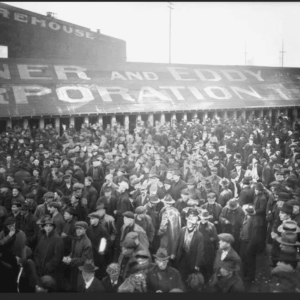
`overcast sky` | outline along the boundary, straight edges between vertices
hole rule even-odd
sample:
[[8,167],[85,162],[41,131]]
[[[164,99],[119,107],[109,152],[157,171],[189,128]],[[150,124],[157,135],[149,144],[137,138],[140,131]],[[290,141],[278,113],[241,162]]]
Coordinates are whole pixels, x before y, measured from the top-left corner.
[[[245,65],[245,41],[247,45],[247,54],[248,64],[264,66],[281,66],[281,55],[282,39],[284,39],[284,67],[300,67],[300,40],[298,33],[300,26],[300,2],[219,2],[173,2],[172,19],[172,63],[231,65]],[[167,63],[169,59],[169,11],[168,2],[48,2],[3,2],[11,5],[45,15],[49,11],[56,13],[56,18],[90,28],[94,31],[99,28],[103,34],[125,40],[127,44],[127,62],[146,62]]]

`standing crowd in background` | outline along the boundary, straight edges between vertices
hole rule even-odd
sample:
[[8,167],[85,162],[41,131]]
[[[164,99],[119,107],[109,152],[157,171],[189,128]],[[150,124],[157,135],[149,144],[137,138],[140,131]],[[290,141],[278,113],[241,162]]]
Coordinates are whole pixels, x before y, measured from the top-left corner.
[[300,200],[300,127],[281,113],[273,125],[267,118],[239,119],[207,119],[202,123],[197,119],[150,124],[139,120],[131,133],[118,123],[104,129],[100,124],[83,124],[79,133],[72,125],[60,136],[50,124],[44,129],[13,127],[0,135],[0,292],[155,292],[247,292],[247,284],[255,282],[258,255],[264,255],[271,269],[268,292],[299,292]]

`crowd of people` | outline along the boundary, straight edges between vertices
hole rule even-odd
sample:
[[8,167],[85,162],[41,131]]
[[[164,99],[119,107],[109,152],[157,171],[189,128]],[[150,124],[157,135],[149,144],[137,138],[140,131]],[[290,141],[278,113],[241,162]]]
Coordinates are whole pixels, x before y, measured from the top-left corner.
[[83,124],[79,132],[71,125],[60,136],[50,124],[45,129],[13,127],[0,134],[0,260],[1,292],[170,292],[246,292],[245,285],[255,281],[257,256],[263,253],[269,261],[271,270],[269,292],[299,292],[298,268],[300,239],[300,127],[281,113],[273,125],[268,118],[254,118],[250,120],[221,118],[207,119],[203,122],[197,119],[150,124],[139,120],[131,133],[118,123],[104,128],[99,124]]

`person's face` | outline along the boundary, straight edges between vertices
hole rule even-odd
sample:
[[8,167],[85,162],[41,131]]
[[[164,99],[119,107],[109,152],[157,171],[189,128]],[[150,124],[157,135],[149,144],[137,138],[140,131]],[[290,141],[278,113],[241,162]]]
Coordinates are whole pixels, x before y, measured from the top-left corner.
[[111,193],[113,192],[110,191],[105,191],[104,195],[105,193],[105,197],[110,198],[111,197]]
[[216,176],[217,175],[217,171],[211,171],[212,176]]
[[126,226],[130,226],[132,224],[134,220],[130,218],[124,217],[124,225]]
[[86,230],[85,228],[81,227],[77,227],[76,230],[76,235],[79,237],[85,234]]
[[181,194],[182,199],[183,201],[187,201],[189,197],[189,195]]
[[100,209],[97,211],[100,217],[104,216],[105,214],[105,209],[101,208],[103,209]]
[[15,180],[10,176],[7,176],[7,180],[10,184],[11,183]]
[[220,268],[220,275],[223,277],[225,277],[229,275],[230,273],[231,272],[223,268]]
[[14,197],[18,196],[19,192],[19,190],[14,188],[13,190],[12,188],[12,193],[13,197]]
[[194,229],[194,228],[196,225],[196,223],[189,221],[187,221],[187,228],[190,230]]
[[11,156],[7,156],[6,159],[7,161],[11,161]]
[[38,176],[39,174],[40,173],[36,170],[34,170],[33,173],[34,176]]
[[279,212],[279,217],[281,221],[284,221],[290,219],[290,215],[289,215],[282,211]]
[[168,260],[162,260],[156,259],[155,261],[158,266],[160,270],[165,270],[168,264]]
[[74,196],[76,195],[72,195],[71,198],[71,204],[73,205],[78,203],[79,199]]
[[293,205],[293,215],[295,215],[299,214],[299,209],[300,209],[299,205]]
[[220,240],[219,243],[219,247],[221,250],[225,250],[229,248],[230,244],[222,240]]
[[216,198],[214,194],[208,194],[207,196],[207,200],[209,204],[214,204],[216,200]]
[[93,226],[97,226],[99,222],[99,219],[97,218],[90,218],[90,224]]
[[39,160],[35,159],[33,162],[34,165],[37,166],[39,165]]
[[173,179],[175,182],[179,181],[180,177],[181,176],[175,175],[173,175]]
[[45,226],[44,224],[44,230],[48,236],[53,230],[54,228],[54,226],[50,224],[46,224]]
[[255,191],[255,195],[258,195],[260,192],[261,191],[257,189],[253,190]]
[[171,185],[169,184],[164,184],[165,190],[169,190],[171,187]]
[[72,215],[70,213],[66,212],[64,212],[64,219],[67,221],[71,219],[72,217]]

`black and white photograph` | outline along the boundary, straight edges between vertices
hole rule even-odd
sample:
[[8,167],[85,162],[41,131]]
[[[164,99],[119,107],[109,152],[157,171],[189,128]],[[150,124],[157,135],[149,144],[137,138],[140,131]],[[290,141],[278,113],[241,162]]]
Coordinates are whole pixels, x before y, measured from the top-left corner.
[[300,2],[0,2],[0,294],[59,293],[70,296],[74,293],[92,293],[87,297],[129,293],[186,293],[202,297],[231,293],[300,293],[300,39],[297,34],[300,23]]

